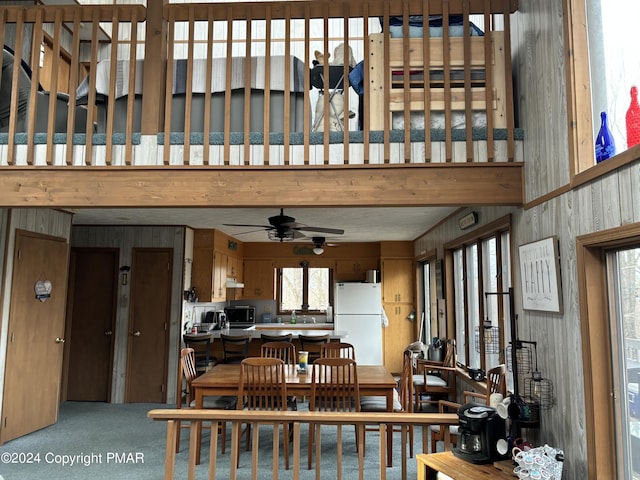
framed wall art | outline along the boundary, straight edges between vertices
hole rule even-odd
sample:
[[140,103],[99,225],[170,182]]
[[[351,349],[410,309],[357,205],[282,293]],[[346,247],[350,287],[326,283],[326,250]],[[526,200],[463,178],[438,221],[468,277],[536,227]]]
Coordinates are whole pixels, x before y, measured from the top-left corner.
[[561,282],[559,268],[558,240],[553,236],[541,240],[519,246],[519,255],[523,309],[537,311],[562,313],[562,305]]

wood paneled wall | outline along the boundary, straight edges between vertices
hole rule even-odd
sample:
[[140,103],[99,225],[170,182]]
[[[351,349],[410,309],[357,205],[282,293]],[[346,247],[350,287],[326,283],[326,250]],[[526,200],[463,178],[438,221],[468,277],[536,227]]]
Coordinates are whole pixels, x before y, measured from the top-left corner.
[[[116,248],[120,250],[120,266],[131,265],[132,248],[148,247],[155,248],[163,247],[173,248],[173,270],[170,322],[169,358],[167,388],[167,403],[175,403],[176,367],[178,360],[178,346],[180,342],[180,333],[183,280],[184,246],[185,227],[152,227],[96,226],[76,226],[73,230],[71,242],[72,247]],[[114,369],[111,402],[122,403],[124,399],[127,362],[127,350],[129,311],[129,286],[120,286],[115,335]]]
[[[478,228],[510,212],[512,216],[512,284],[515,290],[519,338],[538,342],[538,369],[554,383],[556,403],[551,409],[542,412],[541,429],[523,432],[535,444],[547,444],[564,449],[566,458],[563,473],[563,479],[588,479],[585,437],[584,393],[579,301],[576,268],[576,236],[640,222],[640,160],[634,162],[572,189],[570,183],[565,75],[565,46],[563,38],[563,3],[550,0],[520,0],[518,12],[512,17],[512,39],[515,96],[518,100],[520,126],[528,133],[524,143],[526,200],[532,204],[522,209],[503,207],[473,208],[480,214]],[[558,237],[562,288],[563,314],[549,314],[522,310],[518,246],[550,236]],[[443,244],[462,236],[456,220],[463,212],[419,238],[415,243],[416,257],[435,249],[439,258],[443,257]]]
[[565,78],[565,48],[563,28],[563,1],[551,0],[520,0],[518,12],[512,15],[512,61],[514,84],[514,97],[517,108],[517,120],[526,133],[524,148],[526,188],[526,201],[531,201],[569,183],[569,162],[566,83]]
[[19,229],[62,238],[66,239],[70,238],[72,216],[66,212],[44,209],[0,209],[0,250],[4,257],[0,262],[0,270],[4,275],[0,292],[2,296],[0,311],[0,407],[2,404],[7,344],[7,340],[13,270],[13,254],[15,239],[15,230]]

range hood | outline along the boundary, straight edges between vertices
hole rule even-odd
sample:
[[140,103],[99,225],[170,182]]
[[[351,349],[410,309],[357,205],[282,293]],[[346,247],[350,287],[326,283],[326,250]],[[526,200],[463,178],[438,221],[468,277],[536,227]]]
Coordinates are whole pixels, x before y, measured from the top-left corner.
[[234,278],[227,278],[226,284],[226,288],[244,288],[244,283],[239,282]]

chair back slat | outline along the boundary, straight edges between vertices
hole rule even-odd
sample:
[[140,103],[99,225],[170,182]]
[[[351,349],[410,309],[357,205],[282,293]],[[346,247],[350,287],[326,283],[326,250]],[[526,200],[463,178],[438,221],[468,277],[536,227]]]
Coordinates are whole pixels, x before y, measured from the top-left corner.
[[360,399],[357,375],[356,362],[350,359],[342,358],[320,358],[314,361],[312,373],[312,387],[309,407],[310,411],[360,411]]
[[282,341],[284,342],[268,342],[261,345],[261,356],[268,358],[277,358],[284,361],[285,364],[293,365],[297,362],[295,345],[292,343]]
[[241,362],[241,372],[238,393],[238,409],[246,408],[250,410],[287,410],[287,399],[284,364],[281,359],[264,357],[248,357]]
[[320,346],[320,357],[331,358],[348,358],[356,361],[355,353],[355,349],[353,345],[348,343],[342,342],[329,342]]

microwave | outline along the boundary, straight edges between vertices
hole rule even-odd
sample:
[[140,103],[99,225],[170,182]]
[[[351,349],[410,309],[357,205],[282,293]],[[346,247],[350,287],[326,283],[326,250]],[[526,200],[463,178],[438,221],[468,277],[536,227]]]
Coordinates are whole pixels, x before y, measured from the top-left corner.
[[230,328],[244,328],[254,326],[256,322],[256,308],[252,306],[235,306],[233,307],[227,307],[224,309],[226,317],[227,327]]

